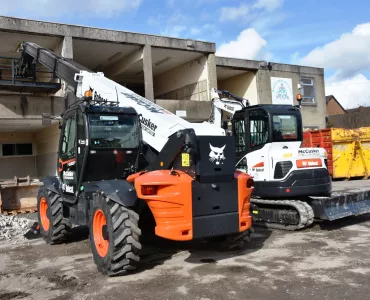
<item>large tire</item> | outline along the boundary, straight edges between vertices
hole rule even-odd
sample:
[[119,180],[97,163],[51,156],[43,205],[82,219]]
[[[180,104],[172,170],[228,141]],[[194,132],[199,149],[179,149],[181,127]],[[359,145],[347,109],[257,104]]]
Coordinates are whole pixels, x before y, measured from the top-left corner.
[[93,201],[90,213],[90,220],[89,224],[90,232],[90,239],[94,261],[99,271],[104,274],[110,276],[122,275],[126,274],[130,271],[135,270],[140,259],[140,251],[142,247],[140,241],[141,231],[138,225],[139,219],[139,215],[132,210],[104,197],[100,192],[93,195]]
[[37,201],[38,219],[40,227],[40,233],[43,238],[47,244],[57,244],[62,243],[68,240],[70,234],[71,224],[69,220],[63,216],[63,206],[60,195],[48,190],[43,186],[41,186],[38,193]]

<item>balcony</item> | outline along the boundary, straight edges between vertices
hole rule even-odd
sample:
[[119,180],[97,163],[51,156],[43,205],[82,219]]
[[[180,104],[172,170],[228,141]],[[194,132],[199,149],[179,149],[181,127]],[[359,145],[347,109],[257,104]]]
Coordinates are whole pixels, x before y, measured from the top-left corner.
[[33,65],[26,70],[20,70],[19,65],[20,59],[16,58],[0,56],[0,91],[6,91],[31,94],[54,94],[61,89],[61,81],[53,73],[42,66],[38,65]]

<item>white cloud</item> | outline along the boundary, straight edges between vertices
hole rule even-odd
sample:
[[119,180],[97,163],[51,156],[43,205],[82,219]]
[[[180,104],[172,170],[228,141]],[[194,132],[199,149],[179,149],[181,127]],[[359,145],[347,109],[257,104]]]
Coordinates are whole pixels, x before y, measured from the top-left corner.
[[266,13],[272,13],[283,5],[284,0],[257,0],[254,4],[250,4],[242,3],[238,6],[232,6],[222,7],[220,10],[220,21],[238,21],[241,23],[245,23],[252,20],[256,22],[258,21],[263,24],[263,20],[266,16]]
[[254,4],[253,8],[263,9],[270,12],[274,11],[282,6],[284,2],[284,0],[256,0],[258,1]]
[[300,59],[300,63],[304,65],[322,67],[336,70],[336,77],[338,80],[352,77],[370,68],[370,23],[365,23],[356,26],[351,33],[346,33],[340,36],[340,38],[324,45],[324,46],[316,48],[306,56]]
[[365,106],[370,106],[370,80],[366,78],[362,73],[351,78],[343,80],[337,80],[333,77],[327,80],[325,89],[326,91],[326,95],[333,95],[341,104],[345,109],[355,108],[360,105]]
[[221,12],[220,21],[233,21],[247,17],[249,12],[249,8],[246,4],[242,4],[242,3],[237,7],[222,7],[220,11]]
[[261,54],[261,50],[265,47],[267,43],[258,33],[254,28],[249,28],[244,30],[238,35],[237,39],[221,45],[218,50],[216,54],[218,56],[231,57],[245,59],[254,59]]
[[141,4],[142,0],[77,0],[79,1],[73,0],[36,0],[32,1],[26,0],[14,0],[10,1],[2,1],[0,8],[0,15],[15,15],[30,18],[47,18],[76,15],[83,17],[91,16],[101,18],[108,18],[113,17],[125,12],[136,10]]
[[178,37],[182,36],[182,33],[187,30],[187,26],[177,25],[173,26],[171,26],[166,28],[165,30],[161,31],[161,35],[162,35],[170,37],[178,38]]

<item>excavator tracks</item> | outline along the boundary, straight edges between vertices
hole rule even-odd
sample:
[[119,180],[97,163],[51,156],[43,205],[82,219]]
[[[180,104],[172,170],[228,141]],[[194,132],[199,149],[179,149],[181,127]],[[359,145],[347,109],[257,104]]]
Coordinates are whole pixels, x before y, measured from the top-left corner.
[[312,207],[306,202],[294,200],[268,200],[253,198],[252,200],[251,198],[253,222],[254,226],[277,229],[292,231],[303,229],[311,225],[314,220],[314,213]]

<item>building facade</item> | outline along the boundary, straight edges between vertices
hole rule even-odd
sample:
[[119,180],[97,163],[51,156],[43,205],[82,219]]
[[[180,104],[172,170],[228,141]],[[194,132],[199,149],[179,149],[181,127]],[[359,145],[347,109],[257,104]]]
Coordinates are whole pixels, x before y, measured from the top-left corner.
[[239,96],[248,98],[252,104],[267,103],[285,103],[297,105],[296,95],[301,92],[304,96],[302,107],[304,128],[325,128],[326,107],[323,69],[220,57],[215,57],[216,47],[215,43],[190,40],[63,24],[6,17],[0,17],[0,64],[2,65],[0,75],[0,180],[11,178],[15,176],[38,178],[55,173],[56,169],[59,129],[56,120],[46,127],[42,123],[42,114],[46,113],[52,116],[59,116],[67,107],[65,96],[69,87],[42,66],[37,66],[36,78],[21,79],[14,76],[15,67],[20,56],[17,51],[22,41],[33,42],[66,58],[71,59],[93,71],[102,72],[109,78],[145,97],[193,122],[201,122],[208,119],[211,113],[210,98],[210,89],[214,87],[228,90]]

